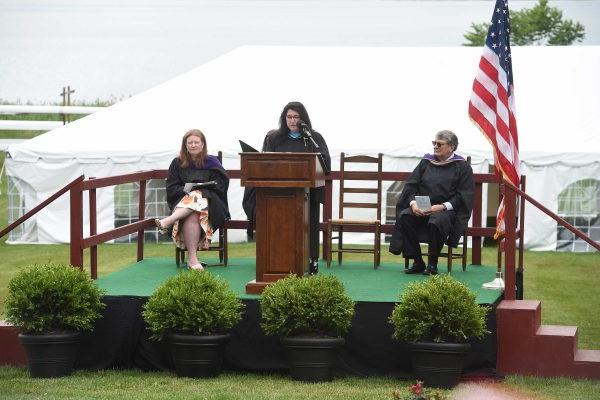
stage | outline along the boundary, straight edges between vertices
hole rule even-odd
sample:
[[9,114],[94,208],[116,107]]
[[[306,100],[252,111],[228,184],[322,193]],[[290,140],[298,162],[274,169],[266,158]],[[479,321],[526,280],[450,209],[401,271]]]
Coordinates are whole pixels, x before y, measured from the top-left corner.
[[[134,264],[97,280],[98,285],[107,292],[104,297],[107,306],[94,331],[84,335],[81,355],[77,363],[77,368],[94,369],[119,368],[138,368],[144,370],[173,370],[166,342],[149,341],[141,315],[142,306],[158,285],[171,276],[186,271],[176,267],[173,258],[150,258]],[[346,344],[339,357],[338,375],[391,375],[409,378],[411,371],[408,356],[401,344],[391,338],[392,328],[387,320],[400,294],[410,281],[429,279],[425,276],[404,274],[402,265],[385,263],[375,270],[370,262],[346,262],[340,267],[334,262],[329,270],[321,261],[319,273],[336,275],[344,284],[347,292],[356,303],[356,312],[351,329],[346,338]],[[282,350],[276,338],[264,336],[260,328],[260,315],[259,296],[245,294],[245,284],[255,277],[255,260],[251,258],[230,259],[227,267],[209,265],[208,271],[227,280],[246,306],[241,322],[233,329],[231,341],[227,347],[224,366],[225,370],[261,372],[284,372],[286,368]],[[495,267],[481,266],[468,266],[465,273],[456,265],[451,276],[464,283],[476,293],[478,303],[495,307],[501,299],[501,292],[481,288],[482,283],[490,281],[495,277]],[[465,367],[467,371],[494,371],[496,355],[495,310],[491,310],[486,323],[492,334],[483,340],[474,341]],[[443,272],[447,269],[443,265],[438,269]]]

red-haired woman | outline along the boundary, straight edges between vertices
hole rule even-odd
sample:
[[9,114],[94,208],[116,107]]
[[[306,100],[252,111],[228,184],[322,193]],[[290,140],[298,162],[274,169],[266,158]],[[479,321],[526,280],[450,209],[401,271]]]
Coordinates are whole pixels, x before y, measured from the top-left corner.
[[[229,184],[229,177],[217,157],[207,154],[206,138],[200,130],[194,129],[187,132],[183,137],[179,156],[171,162],[166,183],[167,202],[172,214],[162,220],[156,219],[155,224],[164,235],[172,227],[172,237],[176,246],[188,250],[188,265],[190,269],[202,270],[206,264],[198,260],[197,253],[198,249],[209,249],[214,230],[221,228],[229,215],[227,197],[227,192]],[[215,183],[195,188],[188,193],[184,189],[186,183],[208,183]]]

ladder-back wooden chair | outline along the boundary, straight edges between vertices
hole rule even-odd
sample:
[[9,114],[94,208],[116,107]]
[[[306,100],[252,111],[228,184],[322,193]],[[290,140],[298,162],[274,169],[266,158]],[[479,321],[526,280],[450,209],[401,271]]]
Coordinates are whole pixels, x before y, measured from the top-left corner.
[[[446,251],[442,250],[439,254],[440,259],[446,258],[447,264],[447,269],[448,273],[451,273],[452,269],[453,260],[458,259],[462,260],[462,270],[465,271],[467,262],[467,239],[466,234],[463,234],[460,242],[455,250],[451,247],[445,244]],[[428,243],[428,238],[427,233],[425,228],[421,228],[418,232],[419,243]],[[409,269],[410,258],[404,257],[405,265],[405,269]]]
[[[328,244],[325,256],[327,267],[331,267],[332,253],[337,253],[338,264],[342,263],[343,253],[372,253],[374,260],[374,268],[378,267],[380,263],[381,208],[382,200],[382,152],[376,157],[362,155],[348,156],[341,152],[340,161],[339,218],[327,221],[326,238]],[[355,247],[344,246],[343,237],[344,231],[349,232],[374,232],[373,248]],[[371,209],[375,218],[370,219],[358,219],[350,217],[348,213],[349,209]],[[363,194],[366,201],[350,201],[352,195]],[[377,170],[357,170],[351,167],[364,167],[369,165],[376,166]],[[337,248],[333,249],[333,235],[337,230]],[[357,187],[357,182],[370,182],[369,187]]]
[[[218,244],[213,244],[206,250],[200,250],[203,251],[219,251],[219,263],[215,265],[227,266],[228,262],[227,245],[227,225],[228,221],[225,221],[223,227],[218,230]],[[181,249],[175,246],[175,258],[176,264],[178,268],[185,262],[185,254],[187,250]],[[217,157],[222,164],[222,153],[223,152],[219,151]]]

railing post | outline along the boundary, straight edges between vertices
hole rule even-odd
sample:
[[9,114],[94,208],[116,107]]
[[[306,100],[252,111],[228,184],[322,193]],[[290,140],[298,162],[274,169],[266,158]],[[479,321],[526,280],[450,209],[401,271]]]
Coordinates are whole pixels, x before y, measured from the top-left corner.
[[516,196],[515,192],[509,187],[504,184],[505,224],[505,276],[505,285],[504,300],[515,300],[516,294],[515,254],[516,240],[516,203],[515,205]]
[[[473,227],[481,227],[482,225],[481,218],[482,220],[482,191],[483,183],[476,183],[475,188],[473,203],[474,204],[473,211],[472,223]],[[481,265],[482,240],[482,236],[473,236],[472,239],[471,263],[475,265]]]
[[[324,193],[323,214],[323,221],[326,225],[332,217],[332,192],[333,178],[331,174],[325,181]],[[325,256],[329,251],[329,240],[327,236],[327,231],[325,228],[322,235],[323,241],[323,257],[325,260]]]
[[[89,189],[89,217],[90,225],[89,229],[90,233],[90,236],[97,234],[97,210],[96,193],[96,189]],[[97,279],[97,246],[95,245],[90,247],[90,273],[93,280]],[[95,179],[94,177],[90,177],[89,180]]]
[[[519,228],[519,246],[518,267],[521,272],[523,270],[524,262],[524,229],[525,207],[525,203],[526,199],[520,196]],[[523,192],[526,192],[526,178],[523,174],[520,179],[521,183],[520,187]]]
[[[139,204],[138,213],[138,221],[142,221],[145,220],[145,208],[146,186],[147,180],[140,181],[139,193],[138,206]],[[140,229],[137,233],[137,262],[143,260],[144,250],[144,229]]]
[[83,270],[83,183],[81,180],[71,187],[70,192],[70,260],[70,264]]

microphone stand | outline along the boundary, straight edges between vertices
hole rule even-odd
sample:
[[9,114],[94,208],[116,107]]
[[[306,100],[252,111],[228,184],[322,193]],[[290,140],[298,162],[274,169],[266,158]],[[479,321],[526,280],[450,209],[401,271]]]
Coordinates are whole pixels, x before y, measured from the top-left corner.
[[316,142],[312,136],[312,135],[308,126],[302,126],[302,131],[306,137],[307,137],[311,140],[314,149],[319,149],[319,145]]

